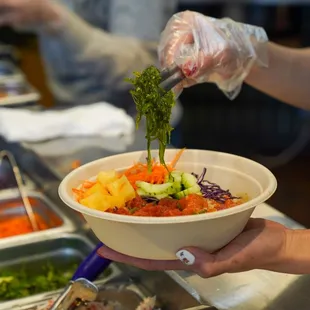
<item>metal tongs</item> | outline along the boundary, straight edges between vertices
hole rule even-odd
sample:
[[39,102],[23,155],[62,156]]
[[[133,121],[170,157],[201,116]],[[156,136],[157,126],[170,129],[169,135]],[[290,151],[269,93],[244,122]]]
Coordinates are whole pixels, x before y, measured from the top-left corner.
[[91,282],[95,280],[102,272],[108,268],[111,263],[109,259],[99,256],[97,251],[103,244],[100,242],[96,247],[86,258],[79,266],[72,278],[64,290],[49,310],[74,310],[81,306],[84,306],[96,299],[98,291],[97,287]]
[[8,151],[4,150],[1,150],[3,151],[0,151],[0,165],[2,160],[6,157],[8,160],[10,164],[16,180],[19,192],[25,208],[27,214],[31,225],[33,230],[34,231],[38,231],[38,227],[34,214],[33,210],[24,187],[24,183],[22,178],[21,173],[13,155]]
[[160,85],[158,86],[168,92],[181,82],[185,79],[185,76],[180,68],[175,64],[173,64],[173,65],[163,70],[162,70],[160,74],[162,79]]
[[97,298],[98,290],[97,286],[88,280],[83,278],[79,278],[74,281],[72,280],[67,286],[64,291],[61,295],[55,302],[50,310],[73,310],[77,309],[82,306],[86,306]]

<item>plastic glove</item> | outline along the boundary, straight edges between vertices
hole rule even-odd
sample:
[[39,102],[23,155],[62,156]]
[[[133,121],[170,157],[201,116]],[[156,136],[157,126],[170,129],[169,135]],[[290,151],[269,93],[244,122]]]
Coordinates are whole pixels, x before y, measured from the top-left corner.
[[55,26],[60,20],[62,8],[56,1],[44,0],[0,0],[0,26],[10,26],[16,28],[25,29],[31,29],[40,30],[44,29],[51,30],[56,27]]
[[174,15],[169,21],[161,36],[158,49],[159,59],[162,67],[165,68],[174,63],[180,66],[186,78],[175,90],[178,94],[184,88],[199,83],[209,82],[214,83],[232,100],[239,94],[243,82],[246,77],[255,63],[262,66],[268,66],[267,47],[268,38],[266,33],[263,28],[248,25],[236,22],[228,18],[220,19],[211,18],[195,12],[185,11]]

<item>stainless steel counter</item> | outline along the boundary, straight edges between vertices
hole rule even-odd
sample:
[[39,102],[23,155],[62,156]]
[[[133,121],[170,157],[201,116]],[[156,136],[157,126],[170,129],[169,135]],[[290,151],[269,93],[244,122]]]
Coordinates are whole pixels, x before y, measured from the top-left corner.
[[[199,294],[201,298],[220,310],[228,309],[233,310],[260,310],[264,309],[269,310],[306,310],[310,309],[310,296],[308,292],[310,283],[310,275],[300,276],[281,274],[266,271],[257,270],[236,274],[227,274],[210,279],[202,279],[196,275],[183,272],[167,272],[180,284],[187,287],[193,296]],[[82,164],[99,158],[117,153],[145,149],[144,133],[140,131],[135,137],[131,145],[127,146],[120,141],[105,141],[98,139],[73,139],[67,140],[61,139],[50,142],[35,144],[28,144],[23,146],[33,151],[41,158],[42,162],[46,165],[60,178],[66,175],[71,169],[71,165],[74,160],[79,160]],[[271,206],[264,204],[256,208],[253,216],[267,218],[284,224],[292,228],[304,228],[286,216],[272,208]]]

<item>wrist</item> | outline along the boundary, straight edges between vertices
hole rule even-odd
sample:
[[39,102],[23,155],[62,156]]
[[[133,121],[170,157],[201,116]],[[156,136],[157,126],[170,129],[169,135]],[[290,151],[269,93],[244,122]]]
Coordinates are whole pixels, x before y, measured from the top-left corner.
[[286,234],[283,249],[282,249],[278,259],[276,271],[295,274],[310,274],[310,230],[303,229],[295,230],[287,229],[285,233]]
[[263,49],[265,51],[260,53],[265,56],[262,58],[266,61],[265,62],[259,61],[259,60],[254,63],[245,79],[245,83],[246,83],[256,88],[257,80],[262,79],[260,78],[266,79],[266,75],[271,68],[273,64],[273,59],[274,57],[271,51],[272,51],[272,44],[268,43],[267,42]]
[[255,82],[258,76],[259,77],[269,68],[262,67],[260,66],[256,63],[254,63],[248,74],[245,79],[244,82],[248,84],[248,85],[255,86]]

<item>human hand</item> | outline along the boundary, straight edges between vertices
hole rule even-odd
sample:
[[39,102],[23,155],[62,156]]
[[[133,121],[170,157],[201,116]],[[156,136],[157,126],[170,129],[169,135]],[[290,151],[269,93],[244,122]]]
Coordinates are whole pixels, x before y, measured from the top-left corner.
[[190,11],[185,11],[174,15],[169,21],[161,36],[158,49],[159,59],[162,67],[165,68],[174,63],[180,66],[186,78],[178,87],[176,91],[181,91],[183,87],[188,87],[197,83],[209,82],[214,83],[231,99],[235,98],[240,91],[242,83],[250,71],[254,63],[266,66],[268,65],[266,42],[268,42],[268,38],[265,32],[262,28],[239,23],[227,18],[221,19],[217,19],[205,16],[199,13]]
[[57,22],[59,18],[60,6],[57,5],[55,1],[45,0],[33,0],[29,1],[25,0],[0,0],[0,26],[9,26],[19,28],[45,27],[52,23]]
[[222,249],[212,254],[207,253],[199,248],[190,247],[186,247],[176,253],[177,260],[156,260],[140,259],[124,255],[114,251],[105,246],[98,249],[98,254],[113,261],[124,263],[146,270],[184,270],[191,271],[204,278],[216,276],[225,273],[230,273],[241,272],[256,269],[261,269],[285,272],[286,267],[287,249],[287,241],[291,231],[282,225],[275,222],[262,219],[250,219],[243,232]]

